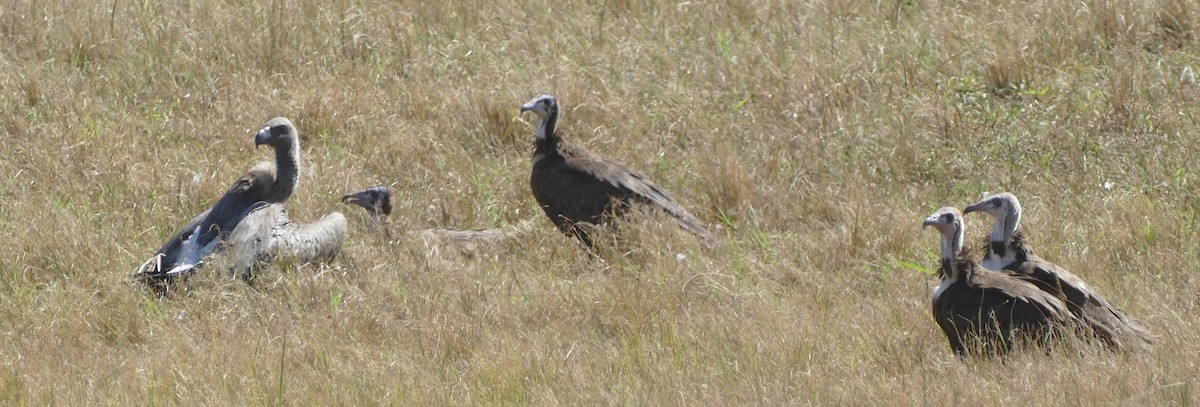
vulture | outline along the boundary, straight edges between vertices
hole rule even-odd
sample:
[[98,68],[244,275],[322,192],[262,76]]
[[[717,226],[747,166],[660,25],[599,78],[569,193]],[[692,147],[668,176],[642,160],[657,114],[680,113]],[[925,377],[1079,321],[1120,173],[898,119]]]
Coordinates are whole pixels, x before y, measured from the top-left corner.
[[953,351],[960,356],[978,353],[982,355],[1002,355],[1008,353],[1016,344],[1027,343],[1038,345],[1045,344],[1059,328],[1071,322],[1071,315],[1062,301],[1040,289],[1021,275],[1008,272],[989,272],[981,268],[963,247],[964,225],[962,214],[954,207],[945,207],[930,215],[923,223],[924,227],[933,226],[940,234],[940,267],[937,272],[943,279],[932,294],[932,313],[937,323],[945,334]]
[[1013,194],[1004,192],[990,196],[975,204],[964,208],[964,213],[983,212],[995,217],[995,225],[988,236],[982,265],[986,270],[1012,272],[1027,276],[1041,289],[1065,302],[1072,314],[1081,321],[1092,334],[1114,349],[1144,348],[1153,344],[1153,337],[1140,322],[1112,304],[1076,275],[1039,257],[1027,242],[1023,233],[1017,230],[1021,214],[1021,205]]
[[[443,247],[454,248],[458,254],[468,257],[473,257],[479,250],[480,246],[492,245],[516,236],[522,231],[520,228],[504,229],[463,230],[444,228],[432,228],[410,231],[421,239],[429,249],[440,252]],[[364,208],[370,217],[368,227],[373,230],[377,229],[383,222],[386,216],[391,214],[392,206],[390,189],[385,186],[375,186],[364,190],[346,195],[341,198],[343,203],[354,205]],[[384,232],[390,236],[390,229],[384,228]]]
[[138,280],[155,284],[161,284],[188,274],[201,265],[209,255],[230,246],[234,259],[234,271],[247,277],[252,268],[271,261],[280,256],[294,258],[301,261],[312,261],[332,258],[340,249],[346,235],[346,220],[342,214],[334,212],[315,222],[305,225],[294,224],[287,217],[283,204],[294,192],[298,183],[300,142],[295,126],[285,118],[276,118],[267,122],[255,136],[255,146],[267,145],[274,149],[275,161],[257,164],[243,176],[208,210],[195,217],[160,248],[157,253],[142,265],[135,276]]
[[390,189],[385,186],[373,186],[365,190],[345,195],[340,199],[344,203],[359,206],[365,209],[368,213],[370,217],[368,224],[369,228],[373,230],[380,224],[383,216],[390,215],[392,209]]
[[634,204],[658,208],[675,217],[681,227],[698,236],[705,245],[710,245],[714,238],[704,223],[684,209],[663,190],[644,175],[613,159],[590,152],[563,139],[556,129],[559,111],[556,99],[550,95],[541,95],[520,107],[521,112],[532,112],[538,116],[530,182],[532,192],[542,210],[561,231],[578,239],[590,248],[594,245],[586,225],[605,224],[611,217],[625,214]]

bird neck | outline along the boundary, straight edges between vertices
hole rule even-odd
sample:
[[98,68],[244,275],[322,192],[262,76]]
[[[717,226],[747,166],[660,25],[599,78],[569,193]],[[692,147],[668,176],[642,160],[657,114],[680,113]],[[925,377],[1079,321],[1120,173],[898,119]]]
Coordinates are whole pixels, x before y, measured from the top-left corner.
[[1020,213],[1015,211],[1010,211],[1003,216],[997,219],[989,235],[989,250],[1001,257],[1006,256],[1012,245],[1014,235],[1020,220]]
[[943,281],[953,281],[958,279],[960,274],[958,268],[958,260],[953,258],[949,259],[943,258],[941,261],[941,269],[943,273]]
[[285,146],[276,147],[276,180],[272,189],[272,198],[277,202],[282,202],[288,199],[295,191],[297,187],[300,175],[300,167],[299,158],[300,150],[299,141],[297,140]]
[[945,273],[944,279],[949,280],[955,280],[959,278],[960,274],[958,264],[958,256],[963,247],[962,241],[964,233],[960,227],[954,234],[945,236],[943,238],[940,245],[942,266]]
[[558,138],[556,132],[556,125],[558,113],[557,109],[552,109],[546,117],[539,120],[535,135],[535,139],[539,150],[550,150],[557,146],[558,142]]

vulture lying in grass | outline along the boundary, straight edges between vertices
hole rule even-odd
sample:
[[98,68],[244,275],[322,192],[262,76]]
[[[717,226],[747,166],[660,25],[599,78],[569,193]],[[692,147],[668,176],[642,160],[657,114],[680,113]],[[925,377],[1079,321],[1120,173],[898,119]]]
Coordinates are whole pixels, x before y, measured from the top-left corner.
[[359,206],[365,209],[369,215],[368,227],[373,230],[377,228],[381,225],[384,216],[390,215],[392,208],[391,198],[392,194],[389,188],[385,186],[373,186],[365,190],[345,195],[340,199],[344,203]]
[[623,215],[635,204],[661,209],[676,218],[681,227],[696,235],[707,245],[711,244],[714,237],[703,222],[685,210],[664,191],[642,174],[613,159],[590,152],[563,139],[556,129],[559,111],[556,99],[549,95],[542,95],[523,105],[520,110],[532,112],[539,116],[535,136],[535,146],[530,183],[533,195],[550,220],[564,233],[577,238],[590,248],[594,245],[586,224],[597,225],[607,223],[609,217]]
[[932,226],[941,234],[940,253],[941,265],[937,272],[944,278],[934,291],[932,298],[932,309],[935,319],[945,334],[953,351],[960,356],[978,353],[985,355],[1004,354],[1020,343],[1042,344],[1047,342],[1059,328],[1071,321],[1072,317],[1065,304],[1057,298],[1041,290],[1022,275],[1009,272],[989,272],[980,267],[963,247],[964,225],[961,213],[952,206],[937,211],[924,221],[924,227]]
[[[520,227],[503,229],[463,230],[443,228],[434,228],[408,231],[423,241],[427,248],[435,252],[440,252],[442,248],[453,248],[455,252],[464,257],[473,257],[482,246],[492,245],[516,236],[524,230]],[[369,214],[368,228],[375,230],[382,227],[389,236],[391,232],[386,226],[385,219],[392,211],[391,192],[386,186],[375,186],[365,190],[342,196],[342,202],[364,208]]]
[[148,283],[159,285],[189,274],[202,264],[208,256],[228,247],[233,257],[233,272],[246,277],[258,265],[268,263],[281,256],[304,262],[330,259],[338,253],[346,235],[346,220],[342,214],[334,212],[311,224],[297,226],[287,218],[284,203],[295,191],[299,178],[299,162],[300,142],[294,126],[286,118],[277,118],[268,122],[255,136],[255,146],[268,145],[274,149],[276,161],[257,164],[243,176],[208,210],[195,217],[160,248],[156,254],[139,268],[135,278]]
[[1071,313],[1083,322],[1094,336],[1102,340],[1113,349],[1145,348],[1153,344],[1153,337],[1141,323],[1108,301],[1080,278],[1068,271],[1039,257],[1026,241],[1023,233],[1017,230],[1021,215],[1021,205],[1013,194],[1005,192],[990,196],[964,209],[964,213],[983,212],[993,216],[996,222],[987,239],[986,251],[982,264],[984,268],[994,271],[1009,271],[1028,276],[1038,287],[1065,302]]

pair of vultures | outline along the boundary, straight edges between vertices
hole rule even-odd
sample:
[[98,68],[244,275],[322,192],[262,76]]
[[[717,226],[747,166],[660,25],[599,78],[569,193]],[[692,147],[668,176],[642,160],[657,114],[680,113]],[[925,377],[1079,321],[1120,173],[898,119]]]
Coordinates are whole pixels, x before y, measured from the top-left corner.
[[[330,260],[339,252],[346,235],[346,218],[335,212],[309,225],[296,225],[287,218],[284,203],[296,190],[300,172],[300,141],[295,127],[287,119],[277,118],[268,122],[255,136],[255,146],[267,145],[275,149],[275,162],[256,165],[230,188],[211,209],[195,217],[161,247],[157,253],[139,268],[136,278],[162,288],[166,283],[188,275],[204,262],[208,256],[223,250],[233,252],[233,273],[248,276],[258,267],[284,256],[303,262]],[[703,222],[688,212],[644,175],[615,160],[588,151],[565,141],[556,130],[559,109],[554,96],[542,95],[522,106],[521,112],[533,112],[538,118],[530,184],[534,197],[551,221],[563,232],[578,239],[590,249],[594,244],[589,230],[592,225],[605,224],[639,206],[655,208],[676,218],[683,228],[699,236],[706,245],[714,239]],[[342,197],[342,202],[363,207],[370,215],[369,228],[375,229],[391,211],[391,193],[386,187],[378,186]],[[467,231],[436,228],[420,231],[420,235],[455,245],[489,243],[514,236],[515,232],[492,229]]]
[[[1096,338],[1112,349],[1141,349],[1153,344],[1153,338],[1141,323],[1115,306],[1075,275],[1035,254],[1022,232],[1017,230],[1021,214],[1021,205],[1014,195],[1006,192],[993,195],[961,211],[952,207],[942,208],[927,218],[923,225],[933,227],[941,234],[939,275],[943,278],[932,294],[932,309],[935,319],[945,334],[953,351],[961,356],[970,353],[1005,354],[1018,343],[1045,344],[1057,335],[1077,334],[1085,338]],[[995,225],[988,236],[982,263],[978,262],[963,245],[965,230],[963,214],[980,211],[995,218]]]
[[[715,238],[702,221],[687,211],[658,186],[641,173],[614,159],[596,154],[563,139],[556,128],[559,112],[557,101],[552,95],[542,95],[523,105],[520,111],[533,113],[538,117],[530,185],[534,197],[548,218],[565,234],[576,238],[589,248],[595,245],[590,231],[594,226],[605,224],[639,206],[652,208],[673,216],[682,228],[698,236],[705,245],[710,245]],[[391,212],[391,192],[385,187],[377,186],[343,197],[343,202],[361,206],[368,211],[372,228],[380,224],[382,216]],[[468,231],[436,228],[419,231],[421,235],[444,241],[457,241],[490,242],[514,236],[515,231],[493,229]]]

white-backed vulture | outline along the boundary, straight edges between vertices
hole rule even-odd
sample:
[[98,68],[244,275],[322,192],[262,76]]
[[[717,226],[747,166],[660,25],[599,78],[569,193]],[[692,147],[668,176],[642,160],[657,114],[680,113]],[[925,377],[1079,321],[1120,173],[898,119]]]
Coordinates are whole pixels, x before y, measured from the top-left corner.
[[1041,290],[1022,276],[1007,272],[989,272],[981,268],[963,247],[965,228],[961,213],[954,207],[945,207],[926,218],[923,226],[933,226],[940,234],[940,267],[937,271],[943,279],[932,294],[932,311],[935,319],[945,334],[952,350],[960,356],[971,354],[1002,355],[1013,349],[1016,344],[1027,343],[1038,345],[1047,343],[1050,338],[1073,319],[1065,304],[1057,298]]
[[988,197],[979,202],[964,209],[964,213],[979,212],[987,213],[995,218],[996,222],[988,237],[982,265],[988,270],[997,271],[1006,270],[1028,276],[1042,289],[1065,302],[1073,315],[1079,319],[1090,329],[1091,333],[1114,349],[1143,348],[1153,345],[1153,337],[1140,322],[1112,304],[1079,277],[1068,271],[1039,257],[1027,242],[1023,233],[1017,230],[1021,215],[1021,206],[1014,194],[1003,192]]
[[635,204],[658,208],[675,217],[681,227],[698,236],[708,246],[715,239],[704,223],[684,209],[664,191],[644,175],[613,159],[590,152],[563,139],[556,129],[559,111],[556,99],[549,95],[542,95],[523,105],[520,110],[535,113],[538,117],[530,183],[533,195],[547,216],[563,233],[577,238],[590,248],[594,244],[585,224],[597,225],[607,223],[610,217],[623,215]]
[[212,208],[194,218],[162,246],[154,256],[139,268],[136,279],[157,285],[189,273],[202,264],[206,257],[227,247],[232,247],[235,273],[246,275],[257,265],[267,263],[281,255],[291,256],[302,262],[330,258],[336,254],[345,238],[346,224],[344,216],[336,212],[308,225],[295,225],[287,217],[283,204],[297,189],[300,167],[300,141],[294,125],[285,118],[274,118],[255,135],[255,146],[268,145],[274,149],[275,161],[256,165],[233,185]]

